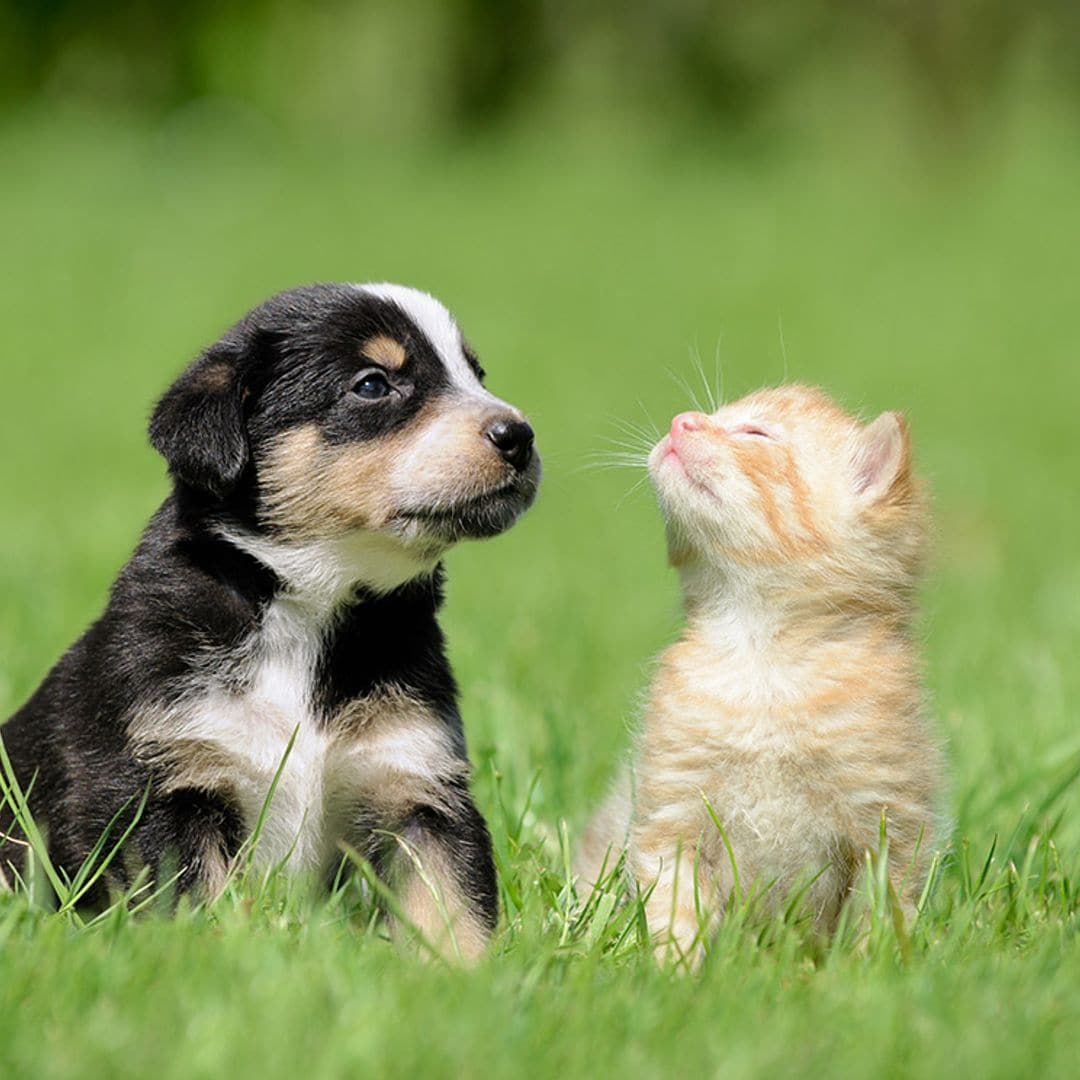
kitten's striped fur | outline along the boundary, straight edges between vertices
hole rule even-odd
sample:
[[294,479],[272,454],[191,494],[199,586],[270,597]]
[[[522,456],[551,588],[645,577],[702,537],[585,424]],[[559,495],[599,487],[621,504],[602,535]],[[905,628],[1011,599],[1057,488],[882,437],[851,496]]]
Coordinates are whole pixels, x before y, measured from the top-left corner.
[[911,470],[908,430],[902,415],[888,412],[864,427],[816,389],[789,386],[757,392],[710,415],[682,413],[649,456],[649,468],[666,519],[671,559],[682,579],[688,623],[681,639],[661,657],[633,762],[585,833],[578,864],[583,881],[593,883],[626,844],[628,870],[649,895],[646,914],[661,953],[693,953],[701,925],[695,906],[695,865],[699,900],[716,915],[734,884],[731,862],[705,801],[724,825],[743,887],[754,881],[777,898],[819,874],[806,893],[821,929],[832,927],[868,850],[877,850],[883,813],[887,822],[891,879],[909,911],[918,898],[932,853],[943,840],[937,809],[943,767],[939,749],[926,724],[911,622],[927,527],[925,505]]

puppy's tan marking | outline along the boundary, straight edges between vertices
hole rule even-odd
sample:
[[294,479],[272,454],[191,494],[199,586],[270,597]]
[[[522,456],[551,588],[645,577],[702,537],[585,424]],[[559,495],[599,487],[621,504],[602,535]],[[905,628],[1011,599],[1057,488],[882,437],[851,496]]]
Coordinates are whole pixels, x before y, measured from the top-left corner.
[[490,418],[490,409],[482,404],[469,409],[456,402],[451,409],[435,400],[407,425],[375,440],[337,444],[326,442],[316,425],[299,426],[276,438],[257,463],[263,490],[261,511],[266,519],[297,541],[340,535],[355,530],[384,530],[401,512],[418,509],[443,509],[485,493],[506,480],[509,468],[482,433]]
[[366,809],[375,814],[385,827],[394,827],[420,805],[445,810],[447,784],[467,778],[470,764],[454,749],[444,722],[425,705],[396,688],[388,688],[377,695],[353,701],[329,719],[333,752],[344,762],[352,761],[348,769],[353,789],[362,793]]
[[401,369],[406,363],[407,357],[405,346],[399,341],[386,335],[379,335],[369,339],[361,346],[360,355],[388,370],[396,371]]
[[212,837],[205,840],[198,854],[195,869],[203,899],[208,902],[213,902],[222,894],[229,880],[230,862],[217,837]]
[[472,903],[465,897],[455,879],[450,865],[435,843],[402,838],[394,876],[402,914],[408,925],[402,926],[396,919],[392,924],[396,936],[408,936],[411,928],[416,931],[446,960],[475,963],[484,952],[489,935],[488,931],[475,916]]
[[144,716],[134,723],[130,730],[136,755],[142,762],[165,769],[165,777],[157,783],[157,790],[163,794],[191,788],[209,791],[220,791],[232,774],[236,759],[222,747],[209,740],[193,737],[177,736],[158,730],[159,715],[155,714],[150,718]]
[[335,446],[326,443],[316,425],[306,425],[285,433],[274,441],[261,463],[260,476],[264,486],[263,509],[268,519],[296,539],[307,539],[343,533],[355,529],[378,529],[385,525],[396,509],[390,479],[395,459],[406,452],[416,432],[404,430],[373,441]]

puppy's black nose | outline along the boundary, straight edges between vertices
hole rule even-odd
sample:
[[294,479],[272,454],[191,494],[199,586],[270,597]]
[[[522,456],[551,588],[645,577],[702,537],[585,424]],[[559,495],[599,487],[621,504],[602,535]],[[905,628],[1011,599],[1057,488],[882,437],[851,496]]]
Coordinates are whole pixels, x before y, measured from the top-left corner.
[[516,420],[500,419],[489,426],[485,433],[498,450],[501,456],[518,471],[524,470],[531,461],[534,437],[533,429],[527,422]]

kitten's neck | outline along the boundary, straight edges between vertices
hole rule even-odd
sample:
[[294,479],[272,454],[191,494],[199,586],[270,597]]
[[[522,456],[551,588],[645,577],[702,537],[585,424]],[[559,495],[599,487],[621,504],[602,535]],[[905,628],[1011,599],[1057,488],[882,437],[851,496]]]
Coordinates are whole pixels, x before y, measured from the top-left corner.
[[907,636],[911,620],[911,600],[893,592],[877,592],[869,585],[852,585],[836,580],[811,583],[799,575],[785,570],[755,571],[733,571],[713,566],[686,567],[681,574],[688,630],[718,643],[735,641],[758,652],[779,646],[787,648],[797,639],[802,649],[828,644],[842,638],[848,641],[864,635],[880,638],[882,633]]

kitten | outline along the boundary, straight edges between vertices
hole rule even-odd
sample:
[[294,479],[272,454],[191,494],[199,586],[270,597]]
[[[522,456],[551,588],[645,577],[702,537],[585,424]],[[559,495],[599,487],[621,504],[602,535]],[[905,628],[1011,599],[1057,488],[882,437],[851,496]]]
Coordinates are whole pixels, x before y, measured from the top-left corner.
[[625,844],[628,871],[647,895],[646,915],[660,954],[693,954],[701,929],[695,899],[715,916],[735,884],[725,833],[743,889],[754,881],[775,899],[803,886],[820,930],[832,928],[868,851],[879,849],[882,814],[887,822],[890,879],[906,911],[912,913],[942,831],[936,808],[942,781],[942,756],[925,723],[912,622],[927,529],[926,510],[911,468],[908,428],[902,415],[889,411],[864,427],[816,389],[789,386],[757,392],[712,414],[679,414],[647,461],[666,521],[670,558],[682,578],[687,624],[680,640],[663,654],[653,685],[634,761],[586,831],[577,867],[589,884],[611,869]]

